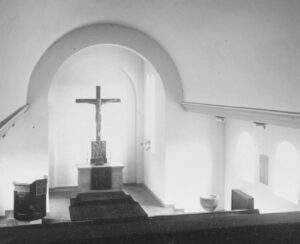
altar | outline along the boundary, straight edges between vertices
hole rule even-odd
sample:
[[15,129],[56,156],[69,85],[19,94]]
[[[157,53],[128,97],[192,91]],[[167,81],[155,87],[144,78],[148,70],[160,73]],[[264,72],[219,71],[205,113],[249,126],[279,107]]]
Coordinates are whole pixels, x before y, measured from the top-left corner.
[[77,165],[78,173],[78,186],[79,192],[97,191],[102,190],[121,190],[123,182],[123,177],[122,173],[124,166],[121,164],[113,164],[97,165],[81,164]]
[[91,154],[90,165],[88,164],[77,165],[78,171],[78,184],[79,192],[95,191],[104,190],[121,190],[122,186],[122,172],[124,165],[117,163],[107,163],[106,150],[106,141],[101,139],[101,109],[102,105],[109,103],[118,103],[122,100],[115,98],[105,99],[101,98],[101,87],[96,85],[96,98],[92,98],[76,99],[76,103],[84,103],[91,104],[95,106],[96,116],[96,140],[91,142]]

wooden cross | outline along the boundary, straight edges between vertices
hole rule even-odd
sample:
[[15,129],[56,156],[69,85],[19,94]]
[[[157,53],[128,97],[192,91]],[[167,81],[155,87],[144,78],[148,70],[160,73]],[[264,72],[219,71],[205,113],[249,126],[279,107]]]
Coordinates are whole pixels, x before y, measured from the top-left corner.
[[96,106],[96,141],[99,142],[101,141],[101,106],[102,104],[111,103],[116,103],[122,101],[119,99],[101,99],[101,90],[100,86],[96,86],[96,99],[76,99],[76,103],[85,103],[92,104]]

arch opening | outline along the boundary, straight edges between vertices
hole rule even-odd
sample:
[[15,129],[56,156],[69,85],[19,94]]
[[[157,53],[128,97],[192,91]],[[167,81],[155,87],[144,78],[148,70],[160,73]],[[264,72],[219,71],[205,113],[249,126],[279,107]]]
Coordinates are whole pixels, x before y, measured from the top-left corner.
[[[160,157],[152,157],[153,155],[148,155],[150,160],[158,160],[157,165],[160,169],[160,175],[153,178],[148,177],[148,187],[164,202],[166,198],[166,170],[165,151],[169,140],[174,140],[173,133],[179,127],[182,122],[180,120],[176,122],[176,118],[181,117],[182,109],[179,104],[181,103],[183,96],[179,73],[169,54],[154,40],[144,33],[129,27],[113,24],[95,24],[87,26],[81,27],[66,34],[59,39],[50,46],[40,59],[32,73],[29,84],[27,100],[31,107],[24,118],[24,125],[27,129],[28,137],[32,137],[27,146],[29,151],[33,148],[42,155],[43,161],[48,163],[36,164],[36,168],[41,168],[44,173],[48,174],[49,149],[48,126],[48,110],[46,109],[48,105],[48,93],[53,79],[60,66],[69,58],[76,53],[83,49],[97,45],[107,45],[116,46],[128,49],[143,58],[147,64],[151,64],[153,68],[152,72],[158,75],[165,93],[165,103],[161,106],[165,110],[163,125],[168,123],[168,127],[161,126],[160,133],[156,133],[164,142],[159,145],[163,150],[158,153]],[[33,134],[29,129],[35,124],[35,129]],[[142,179],[137,179],[138,183]],[[136,130],[142,130],[141,127]]]
[[[140,145],[143,134],[143,118],[144,114],[143,107],[144,77],[144,61],[140,57],[126,49],[120,47],[105,45],[97,45],[83,49],[66,60],[56,73],[49,91],[49,134],[49,155],[50,165],[49,169],[50,183],[51,187],[72,186],[77,185],[77,178],[76,165],[81,164],[88,164],[91,156],[90,142],[95,140],[95,110],[93,106],[76,104],[75,99],[79,97],[95,97],[95,86],[101,86],[101,98],[113,97],[122,99],[120,104],[104,104],[101,109],[101,138],[107,142],[107,157],[110,164],[121,164],[125,165],[123,179],[124,183],[141,183],[143,174],[143,165],[142,159],[143,149]],[[161,113],[160,117],[165,116]]]

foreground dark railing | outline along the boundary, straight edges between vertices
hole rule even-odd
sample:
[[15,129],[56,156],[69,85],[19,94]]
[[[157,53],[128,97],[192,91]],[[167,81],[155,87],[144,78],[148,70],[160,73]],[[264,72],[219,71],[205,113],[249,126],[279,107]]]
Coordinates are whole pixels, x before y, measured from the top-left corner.
[[14,124],[17,118],[26,111],[29,107],[28,103],[15,111],[10,115],[6,118],[0,122],[0,137],[5,137],[7,130],[12,126],[14,126]]
[[176,216],[169,216],[149,218],[148,220],[138,220],[118,222],[104,223],[93,221],[37,225],[14,227],[6,227],[0,229],[0,243],[115,243],[202,243],[299,243],[300,237],[300,212],[292,212],[288,213],[264,214],[247,214],[226,216],[222,215],[199,214]]

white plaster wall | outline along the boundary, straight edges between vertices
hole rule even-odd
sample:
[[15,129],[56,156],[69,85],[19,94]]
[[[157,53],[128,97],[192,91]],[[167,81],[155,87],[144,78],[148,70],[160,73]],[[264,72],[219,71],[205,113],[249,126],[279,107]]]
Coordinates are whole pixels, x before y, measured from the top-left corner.
[[10,129],[5,137],[0,140],[0,206],[0,215],[3,215],[5,210],[13,210],[13,190],[14,192],[13,182],[30,183],[37,179],[42,179],[43,177],[48,175],[48,168],[47,164],[48,160],[47,154],[44,154],[41,148],[46,145],[39,144],[35,145],[28,145],[28,141],[30,141],[31,137],[26,137],[22,134],[23,130],[27,130],[31,136],[36,138],[40,137],[36,129],[46,125],[37,125],[34,123],[26,124],[26,116],[21,116],[16,124],[14,128]]
[[299,40],[300,32],[298,25],[300,18],[300,3],[296,0],[264,0],[244,1],[234,0],[222,1],[216,0],[158,1],[136,0],[103,0],[99,1],[89,0],[68,0],[64,1],[56,0],[37,1],[33,0],[1,0],[0,5],[0,32],[1,36],[0,45],[0,120],[26,102],[26,92],[31,73],[38,60],[49,46],[62,35],[77,27],[96,22],[119,23],[139,29],[156,39],[171,55],[179,70],[184,88],[186,101],[269,108],[299,111],[300,103],[298,98],[299,90]]
[[[187,212],[200,211],[204,211],[200,206],[200,195],[207,194],[217,194],[220,198],[218,209],[224,209],[224,183],[225,178],[224,141],[224,124],[216,122],[214,117],[187,112],[182,109],[179,104],[169,99],[162,90],[161,81],[159,76],[153,68],[145,63],[145,81],[148,76],[153,75],[156,82],[155,93],[155,128],[156,128],[154,137],[155,145],[154,150],[144,150],[144,182],[159,199],[166,205],[172,204],[177,208],[183,209]],[[147,136],[147,128],[145,128],[144,135],[144,141],[150,140]],[[165,113],[169,113],[169,120],[166,120]],[[147,127],[149,121],[144,121],[144,125]],[[147,91],[145,90],[144,96],[147,97]],[[146,108],[143,113],[147,113]]]
[[[145,83],[148,76],[153,75],[155,82],[155,124],[154,142],[151,140],[151,144],[155,143],[154,149],[144,150],[144,182],[151,191],[166,205],[173,204],[177,208],[183,209],[187,212],[203,211],[200,205],[200,195],[209,194],[217,194],[219,197],[219,210],[224,209],[224,185],[225,181],[224,138],[224,124],[216,122],[214,117],[187,112],[183,110],[178,104],[168,99],[165,95],[161,81],[159,76],[156,72],[147,62],[145,65]],[[147,101],[145,100],[144,107],[145,119],[144,142],[150,139],[147,132],[148,120],[146,105]],[[170,113],[172,120],[166,121],[165,114],[166,112]],[[144,99],[147,95],[146,85],[145,86]],[[166,132],[169,132],[168,142],[166,140]],[[166,130],[171,125],[173,130]],[[166,109],[166,103],[169,105]]]
[[136,129],[142,126],[142,117],[141,113],[142,99],[141,89],[143,85],[143,61],[140,57],[126,49],[114,46],[104,45],[99,45],[82,50],[71,57],[60,67],[53,80],[49,94],[49,147],[51,187],[68,186],[77,186],[77,164],[89,164],[91,147],[90,142],[95,139],[95,108],[91,105],[74,103],[76,98],[95,98],[95,85],[101,85],[101,98],[121,98],[121,103],[102,105],[101,135],[103,140],[107,140],[107,158],[109,163],[121,163],[125,166],[123,172],[123,183],[136,183],[141,174],[142,155],[142,149],[140,145],[142,138],[142,133]]
[[[146,149],[147,145],[144,146],[144,183],[160,200],[165,201],[166,183],[166,166],[165,156],[166,140],[165,136],[166,126],[166,107],[165,109],[166,98],[163,84],[159,76],[153,67],[147,62],[145,62],[144,67],[144,111],[143,109],[144,117],[144,143],[150,140],[151,144],[150,149]],[[152,77],[154,83],[154,87],[153,91],[145,84],[150,77]],[[155,111],[153,114],[148,110],[152,105]],[[153,97],[149,96],[147,102],[147,96],[153,92],[154,92]]]
[[[254,199],[255,208],[258,208],[262,213],[288,211],[299,211],[300,207],[300,203],[296,204],[279,196],[274,193],[275,168],[277,148],[283,141],[287,141],[293,145],[297,153],[300,154],[300,130],[291,128],[270,125],[269,124],[265,130],[263,128],[255,126],[254,123],[238,120],[229,119],[226,124],[226,165],[225,204],[226,209],[231,209],[231,189],[240,189],[248,194],[252,195]],[[243,132],[248,133],[254,145],[244,149],[253,151],[254,156],[249,156],[253,159],[247,163],[253,163],[254,167],[254,178],[252,182],[239,178],[236,168],[237,163],[243,163],[241,162],[235,162],[238,157],[238,155],[243,149],[238,147],[239,138]],[[267,155],[269,159],[269,184],[266,185],[259,182],[259,166],[258,162],[260,153],[261,154]],[[282,156],[288,161],[292,155],[287,154]],[[241,154],[240,161],[247,157],[247,152],[244,158]],[[250,166],[246,166],[246,170],[250,170]],[[297,189],[300,186],[296,186]]]
[[174,103],[174,108],[173,112],[176,119],[174,122],[178,127],[172,132],[170,143],[166,145],[166,185],[167,189],[166,204],[174,204],[176,208],[183,209],[187,212],[203,211],[200,205],[200,196],[208,194],[217,194],[219,198],[218,210],[222,210],[224,206],[225,160],[224,159],[224,125],[216,121],[214,117],[188,112],[181,112]]

